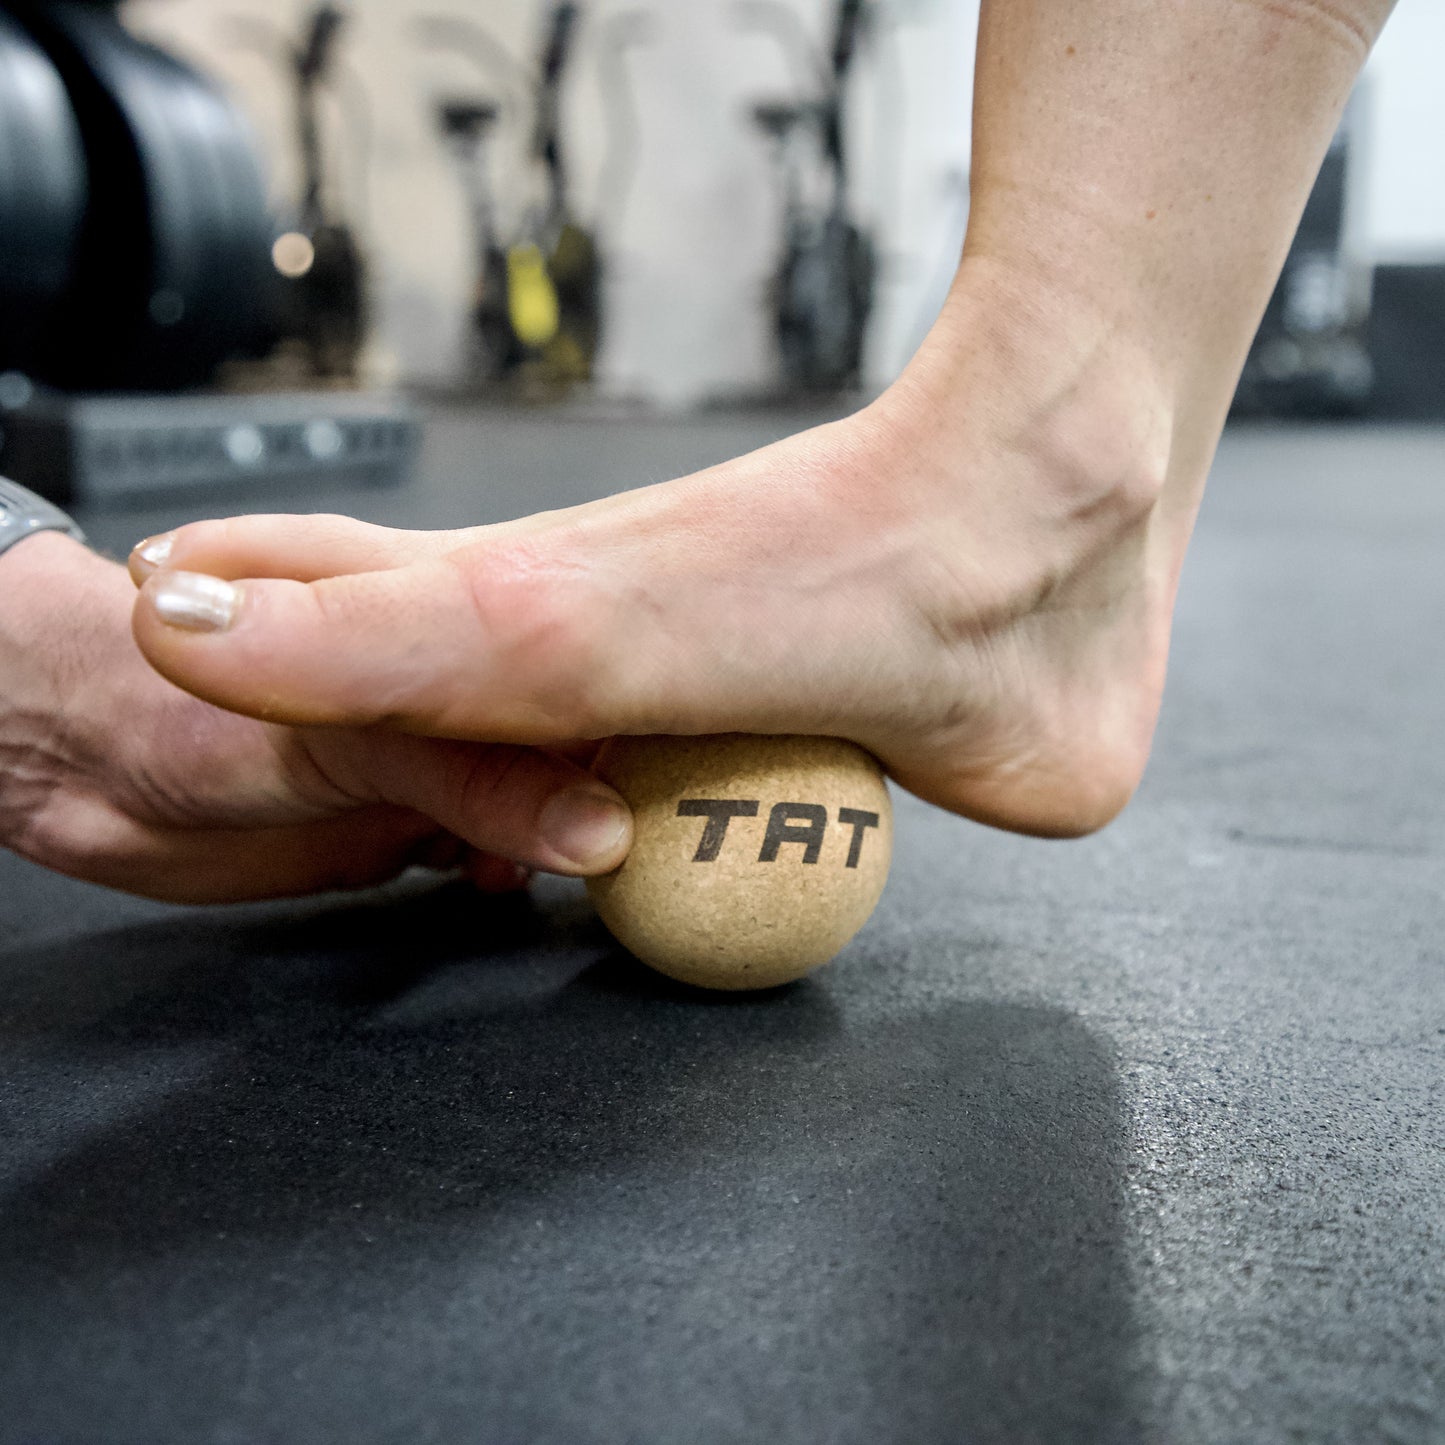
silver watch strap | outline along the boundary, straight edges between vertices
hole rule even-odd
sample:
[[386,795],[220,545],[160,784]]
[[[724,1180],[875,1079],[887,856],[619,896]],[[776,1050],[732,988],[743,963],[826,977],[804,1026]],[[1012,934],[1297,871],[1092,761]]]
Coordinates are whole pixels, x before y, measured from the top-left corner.
[[73,519],[49,501],[7,479],[0,477],[0,554],[28,536],[41,531],[60,531],[82,542],[86,541],[84,535]]

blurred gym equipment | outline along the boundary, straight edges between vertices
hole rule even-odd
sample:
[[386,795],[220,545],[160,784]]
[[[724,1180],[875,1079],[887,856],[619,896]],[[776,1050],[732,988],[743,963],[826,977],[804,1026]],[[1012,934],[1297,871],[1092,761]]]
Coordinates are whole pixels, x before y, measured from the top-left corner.
[[265,301],[271,231],[260,172],[245,123],[230,102],[198,73],[126,32],[110,7],[81,0],[10,0],[0,39],[0,64],[8,78],[0,93],[0,132],[7,155],[0,165],[0,220],[5,244],[0,299],[6,320],[2,363],[56,386],[91,389],[172,389],[204,384],[228,356],[253,352],[265,343]]
[[[9,0],[0,7],[0,465],[22,483],[58,500],[112,500],[132,493],[340,477],[362,481],[397,480],[409,467],[419,437],[411,409],[393,399],[356,394],[255,392],[232,396],[206,394],[222,363],[265,355],[293,318],[325,375],[351,374],[363,334],[361,275],[354,242],[324,208],[314,104],[341,12],[320,6],[295,61],[303,152],[308,160],[301,233],[276,237],[250,132],[240,112],[202,75],[122,28],[113,6],[90,0]],[[278,308],[281,263],[304,240],[313,260],[296,273],[302,305]]]
[[351,483],[387,484],[408,472],[418,451],[419,429],[411,405],[397,399],[355,392],[159,396],[26,394],[14,374],[0,378],[0,429],[6,435],[0,458],[6,473],[23,479],[27,486],[58,502],[97,504],[225,487],[248,495],[337,479]]
[[1263,416],[1358,416],[1368,409],[1375,375],[1369,344],[1372,269],[1350,243],[1349,213],[1352,184],[1352,147],[1361,122],[1359,95],[1351,102],[1329,148],[1245,364],[1234,404],[1235,414]]
[[1388,263],[1375,266],[1372,285],[1369,342],[1374,378],[1369,415],[1382,419],[1445,422],[1445,387],[1441,383],[1441,358],[1445,356],[1445,263]]
[[[426,45],[470,56],[487,73],[495,91],[482,96],[446,97],[436,103],[436,122],[455,159],[472,219],[475,275],[465,368],[467,382],[484,388],[504,379],[557,391],[591,379],[600,333],[602,268],[595,236],[578,220],[571,200],[560,114],[563,83],[574,55],[581,6],[565,0],[548,6],[539,56],[532,67],[523,66],[479,23],[457,16],[430,16],[420,20],[419,36]],[[491,147],[500,126],[517,125],[527,116],[525,182],[528,192],[518,225],[504,223],[490,172]]]
[[771,144],[783,196],[783,234],[780,259],[769,290],[783,385],[801,393],[835,390],[858,385],[877,265],[872,237],[852,218],[845,130],[849,83],[858,46],[871,16],[871,0],[839,0],[834,9],[832,43],[826,58],[817,52],[790,8],[773,0],[745,0],[739,11],[753,26],[770,28],[801,60],[801,69],[814,80],[815,93],[798,100],[758,102],[752,109],[752,122]]
[[368,128],[358,108],[356,86],[341,86],[337,51],[348,13],[336,4],[320,2],[309,10],[300,39],[294,42],[270,26],[251,17],[235,19],[233,29],[279,67],[292,90],[301,186],[295,209],[270,247],[277,295],[275,332],[282,349],[301,349],[314,376],[343,381],[355,379],[367,328],[365,263],[355,232],[343,213],[332,178],[335,168],[323,145],[320,106],[329,92],[346,110],[350,143],[360,146]]
[[472,222],[476,269],[467,332],[463,370],[466,381],[486,385],[518,366],[525,352],[512,328],[507,305],[507,255],[500,234],[487,152],[493,127],[501,114],[501,107],[493,102],[468,99],[451,99],[437,102],[437,119],[443,136],[455,156]]

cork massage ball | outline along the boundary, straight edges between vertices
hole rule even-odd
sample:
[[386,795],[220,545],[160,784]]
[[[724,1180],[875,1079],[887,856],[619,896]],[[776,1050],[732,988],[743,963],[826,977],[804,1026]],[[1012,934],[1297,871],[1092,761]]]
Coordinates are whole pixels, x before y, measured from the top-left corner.
[[675,979],[701,987],[736,990],[772,987],[798,978],[830,960],[866,922],[883,890],[891,860],[893,816],[881,767],[866,751],[849,742],[829,737],[732,735],[618,738],[605,745],[594,770],[629,802],[635,817],[635,844],[621,868],[586,884],[599,915],[618,940],[644,963]]

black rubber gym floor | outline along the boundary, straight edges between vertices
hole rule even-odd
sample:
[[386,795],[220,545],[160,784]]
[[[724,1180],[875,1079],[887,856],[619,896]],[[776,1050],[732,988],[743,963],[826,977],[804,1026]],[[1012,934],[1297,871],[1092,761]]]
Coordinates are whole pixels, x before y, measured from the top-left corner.
[[[616,954],[570,883],[500,907],[411,881],[369,898],[198,912],[113,897],[0,858],[0,1442],[407,1442],[1439,1441],[1445,1438],[1445,676],[1445,430],[1239,430],[1225,440],[1185,577],[1166,709],[1146,785],[1125,818],[1094,840],[1053,844],[1007,837],[903,801],[895,873],[876,918],[830,970],[773,996],[717,999],[664,986]],[[787,416],[652,422],[436,417],[422,478],[412,488],[298,501],[426,527],[497,518],[667,476],[789,430]],[[180,512],[85,518],[96,539],[120,550]]]

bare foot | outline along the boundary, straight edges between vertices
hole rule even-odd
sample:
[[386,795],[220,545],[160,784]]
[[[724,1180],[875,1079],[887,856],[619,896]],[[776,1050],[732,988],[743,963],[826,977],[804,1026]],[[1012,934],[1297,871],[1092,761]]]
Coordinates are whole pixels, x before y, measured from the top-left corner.
[[264,517],[196,524],[137,549],[131,571],[143,586],[133,625],[143,652],[164,675],[212,703],[277,722],[389,726],[453,738],[547,745],[620,733],[795,732],[847,736],[873,751],[902,786],[939,805],[992,825],[1044,835],[1077,835],[1103,825],[1128,801],[1144,768],[1161,695],[1176,578],[1219,418],[1191,419],[1193,441],[1181,463],[1174,403],[1154,363],[1078,302],[1055,306],[979,265],[980,283],[956,287],[947,315],[901,381],[861,413],[684,479],[514,523],[450,533],[399,533],[339,518]]

